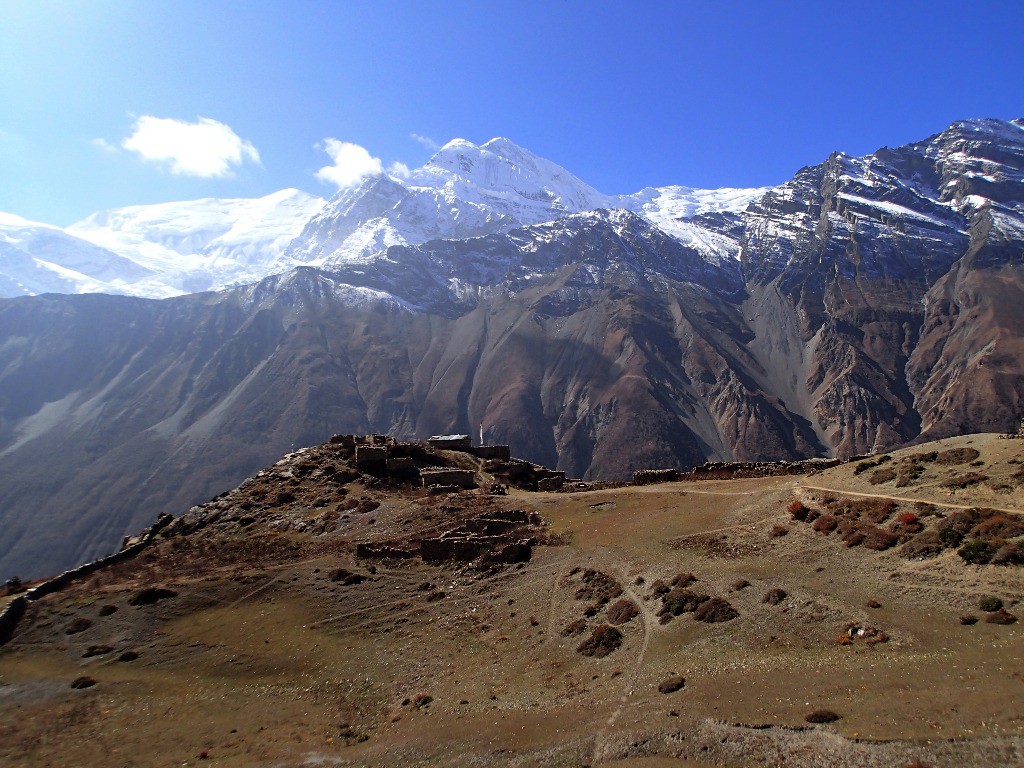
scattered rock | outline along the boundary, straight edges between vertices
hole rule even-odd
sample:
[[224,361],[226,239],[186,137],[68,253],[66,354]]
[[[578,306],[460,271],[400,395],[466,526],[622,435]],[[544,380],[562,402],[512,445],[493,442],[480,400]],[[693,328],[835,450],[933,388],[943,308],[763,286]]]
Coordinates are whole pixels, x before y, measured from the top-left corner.
[[113,647],[109,645],[90,645],[82,655],[83,658],[89,658],[107,654],[113,651]]

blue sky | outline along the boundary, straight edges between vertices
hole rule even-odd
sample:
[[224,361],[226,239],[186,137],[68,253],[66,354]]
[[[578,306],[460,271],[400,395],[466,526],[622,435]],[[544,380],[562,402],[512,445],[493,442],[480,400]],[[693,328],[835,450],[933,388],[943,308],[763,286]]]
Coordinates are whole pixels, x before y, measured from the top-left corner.
[[[334,189],[315,175],[329,163],[327,138],[357,144],[384,164],[420,165],[430,157],[429,144],[459,137],[480,143],[500,134],[564,166],[604,193],[627,193],[649,185],[750,186],[778,183],[837,149],[856,155],[926,137],[961,117],[1024,117],[1024,3],[1016,2],[664,2],[213,2],[0,0],[0,210],[63,226],[102,208],[212,196],[245,198],[292,186],[326,196]],[[215,156],[182,161],[158,155],[167,130],[202,119]]]

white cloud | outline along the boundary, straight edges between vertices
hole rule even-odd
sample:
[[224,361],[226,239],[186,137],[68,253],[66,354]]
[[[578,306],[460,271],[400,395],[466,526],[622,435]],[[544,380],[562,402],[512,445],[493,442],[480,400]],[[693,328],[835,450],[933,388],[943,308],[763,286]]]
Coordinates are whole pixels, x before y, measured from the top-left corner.
[[97,148],[106,152],[116,152],[117,148],[106,140],[102,138],[95,138],[90,140],[90,144]]
[[388,166],[388,173],[392,176],[403,179],[407,179],[410,174],[410,170],[407,165],[399,161],[395,161]]
[[122,142],[122,148],[137,153],[145,160],[168,166],[171,173],[205,178],[221,178],[233,176],[233,167],[240,166],[247,161],[259,164],[260,160],[258,152],[250,142],[242,139],[226,124],[207,118],[199,117],[193,124],[180,120],[143,115],[137,119],[131,135]]
[[340,189],[356,186],[364,177],[384,172],[381,160],[373,156],[362,146],[348,142],[343,142],[333,138],[326,138],[319,147],[331,157],[333,164],[319,169],[315,175],[321,182],[335,185]]
[[435,152],[441,148],[440,144],[431,138],[414,132],[410,134],[410,138],[417,142],[430,151]]

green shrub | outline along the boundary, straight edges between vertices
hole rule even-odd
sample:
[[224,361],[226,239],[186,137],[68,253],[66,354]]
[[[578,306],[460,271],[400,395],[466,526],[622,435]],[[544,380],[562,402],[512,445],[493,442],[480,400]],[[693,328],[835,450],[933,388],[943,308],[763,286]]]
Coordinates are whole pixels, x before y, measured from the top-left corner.
[[988,595],[982,597],[979,601],[979,609],[985,612],[994,612],[1000,610],[1004,605],[1002,600],[995,596]]
[[957,552],[965,562],[972,564],[987,564],[994,553],[993,547],[988,543],[978,539],[974,539],[961,547]]

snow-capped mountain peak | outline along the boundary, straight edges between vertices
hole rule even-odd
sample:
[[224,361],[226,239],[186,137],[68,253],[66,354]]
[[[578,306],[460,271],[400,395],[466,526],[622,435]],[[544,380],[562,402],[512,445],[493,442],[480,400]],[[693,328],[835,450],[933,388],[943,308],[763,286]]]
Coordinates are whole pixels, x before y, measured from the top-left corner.
[[[702,190],[679,186],[646,189],[631,195],[604,195],[561,166],[535,154],[505,137],[495,137],[480,145],[460,138],[443,145],[426,164],[403,177],[381,173],[368,176],[355,186],[340,190],[328,201],[291,188],[256,199],[208,199],[126,207],[98,212],[62,230],[52,229],[65,238],[61,250],[47,249],[46,267],[9,260],[3,292],[8,295],[45,290],[82,292],[97,291],[159,297],[216,289],[253,281],[300,266],[331,267],[366,259],[394,245],[418,245],[437,239],[457,240],[494,234],[599,209],[625,209],[640,215],[714,264],[737,258],[736,243],[692,219],[699,215],[740,211],[765,189]],[[98,273],[81,273],[75,265],[98,264]]]

